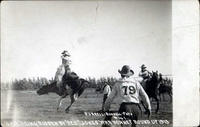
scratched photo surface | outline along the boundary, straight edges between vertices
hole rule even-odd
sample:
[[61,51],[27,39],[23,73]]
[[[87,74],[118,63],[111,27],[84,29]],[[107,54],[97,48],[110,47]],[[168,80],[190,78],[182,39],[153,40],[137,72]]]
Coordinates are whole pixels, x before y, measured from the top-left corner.
[[[103,96],[103,88],[105,83],[109,83],[112,87],[120,77],[118,70],[124,65],[129,65],[134,72],[133,77],[140,81],[139,74],[141,70],[141,65],[145,65],[147,70],[151,73],[156,73],[159,80],[162,74],[162,82],[157,82],[156,97],[150,97],[152,112],[150,120],[146,116],[144,108],[141,104],[142,115],[140,117],[143,123],[136,125],[139,127],[169,127],[173,126],[172,97],[173,78],[172,73],[171,22],[171,1],[159,0],[114,1],[109,1],[6,1],[2,2],[1,17],[1,109],[1,123],[3,127],[16,126],[22,127],[25,126],[90,126],[101,127],[103,124],[93,122],[98,120],[103,121],[105,117],[98,114],[102,108]],[[47,85],[54,83],[54,79],[57,69],[61,64],[61,54],[66,49],[70,55],[70,69],[78,75],[78,77],[84,79],[79,82],[84,84],[83,91],[67,112],[66,109],[71,103],[70,95],[61,100],[59,95],[55,93],[56,88],[47,94],[41,94],[38,90]],[[117,112],[119,108],[117,97],[111,105],[111,111]],[[81,121],[92,122],[87,125],[76,125],[77,121]],[[112,120],[118,120],[118,117],[113,116]],[[122,125],[111,125],[114,127],[119,127]],[[58,103],[60,99],[62,103]]]

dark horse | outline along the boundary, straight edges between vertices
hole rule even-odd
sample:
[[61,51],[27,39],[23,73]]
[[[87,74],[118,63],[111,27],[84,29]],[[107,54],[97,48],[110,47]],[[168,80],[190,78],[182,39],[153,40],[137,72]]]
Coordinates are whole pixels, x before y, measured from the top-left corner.
[[[157,113],[159,109],[159,105],[158,92],[158,86],[160,82],[158,76],[159,75],[155,72],[152,72],[152,76],[148,79],[150,80],[147,80],[145,87],[144,85],[143,87],[145,91],[149,97],[150,98],[151,98],[155,99],[157,104],[156,113]],[[147,109],[143,102],[141,102],[145,109]]]
[[70,92],[65,89],[65,91],[64,92],[60,92],[58,86],[57,88],[56,82],[51,82],[53,83],[44,86],[37,91],[37,92],[38,95],[49,94],[47,93],[52,92],[58,94],[60,97],[58,101],[57,110],[58,112],[58,110],[61,105],[61,103],[62,99],[66,98],[67,94],[68,96],[69,94],[71,101],[70,105],[65,109],[66,114],[69,110],[69,109],[72,105],[77,99],[84,91],[87,87],[89,84],[89,82],[85,80],[80,78],[81,79],[77,78],[77,79],[64,78],[63,81],[64,79],[64,84],[70,87],[71,89],[71,91]]
[[161,100],[161,94],[163,96],[163,100],[165,100],[164,95],[165,94],[167,94],[170,98],[170,102],[172,102],[172,86],[169,84],[168,83],[165,79],[161,84],[160,82],[159,92],[160,102]]

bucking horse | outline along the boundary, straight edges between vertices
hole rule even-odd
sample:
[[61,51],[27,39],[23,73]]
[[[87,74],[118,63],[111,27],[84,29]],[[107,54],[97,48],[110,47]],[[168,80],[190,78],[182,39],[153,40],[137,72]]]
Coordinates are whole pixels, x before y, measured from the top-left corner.
[[74,78],[68,77],[64,75],[63,78],[64,76],[63,80],[64,86],[69,87],[71,90],[69,93],[68,90],[64,88],[63,87],[64,91],[59,91],[59,89],[56,84],[56,81],[49,84],[42,86],[38,91],[37,89],[37,94],[40,95],[42,95],[50,93],[50,92],[55,93],[60,96],[58,100],[57,109],[58,112],[59,108],[61,105],[62,100],[68,96],[69,94],[71,102],[70,104],[65,110],[66,113],[70,111],[69,110],[72,105],[84,91],[86,87],[87,88],[89,84],[90,83],[86,80],[81,78],[72,79]]

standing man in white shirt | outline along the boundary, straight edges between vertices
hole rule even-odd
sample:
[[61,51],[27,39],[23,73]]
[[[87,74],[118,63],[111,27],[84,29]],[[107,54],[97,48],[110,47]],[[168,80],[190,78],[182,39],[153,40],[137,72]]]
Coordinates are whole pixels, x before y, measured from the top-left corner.
[[103,88],[103,97],[102,110],[103,112],[103,108],[106,100],[108,96],[109,96],[111,92],[111,88],[109,84],[107,83],[106,82]]
[[[117,71],[120,73],[121,77],[118,82],[114,85],[111,93],[107,99],[104,106],[104,111],[109,111],[110,107],[111,104],[115,97],[119,97],[119,103],[121,104],[118,112],[122,115],[123,120],[131,120],[131,126],[133,127],[137,126],[136,125],[133,120],[138,120],[138,116],[140,115],[140,110],[141,112],[139,105],[140,99],[138,98],[142,98],[147,107],[147,112],[149,117],[151,113],[151,107],[150,103],[149,98],[143,88],[138,81],[131,77],[134,73],[134,72],[128,65],[124,65],[121,70]],[[123,127],[128,125],[122,125]],[[129,115],[126,114],[128,113]],[[129,124],[128,126],[130,126]]]

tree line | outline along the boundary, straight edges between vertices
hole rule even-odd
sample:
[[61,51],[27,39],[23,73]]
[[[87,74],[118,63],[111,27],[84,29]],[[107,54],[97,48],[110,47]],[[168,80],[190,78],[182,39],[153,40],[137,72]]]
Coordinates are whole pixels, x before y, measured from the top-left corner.
[[[5,89],[20,90],[35,90],[40,88],[45,85],[52,83],[54,81],[53,78],[49,79],[48,79],[44,77],[39,77],[35,78],[30,78],[16,79],[11,82],[7,83],[1,83],[1,89]],[[118,78],[112,77],[103,77],[99,78],[89,77],[85,79],[90,82],[89,88],[94,88],[100,90],[104,87],[105,83],[106,83],[112,86],[116,83],[117,79]],[[166,77],[162,79],[164,80],[165,84],[172,85],[172,81],[173,82],[171,78]]]
[[[19,90],[35,90],[40,88],[45,85],[52,83],[54,81],[53,78],[49,79],[48,79],[44,77],[39,77],[35,78],[30,78],[16,79],[10,82],[5,82],[1,83],[1,89],[5,89],[6,91],[6,89]],[[110,85],[114,85],[114,84],[117,80],[116,78],[112,77],[102,77],[97,79],[97,78],[96,78],[89,77],[85,79],[90,82],[89,88],[102,88],[105,83],[109,83]]]

